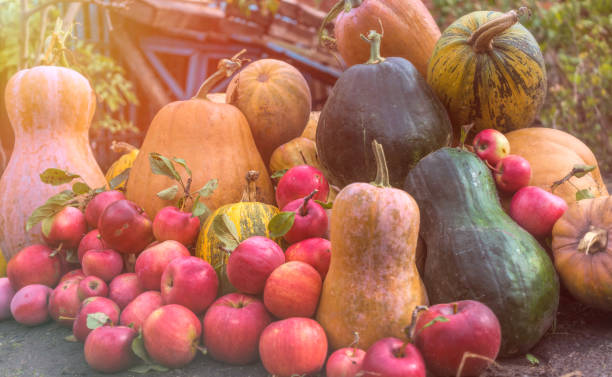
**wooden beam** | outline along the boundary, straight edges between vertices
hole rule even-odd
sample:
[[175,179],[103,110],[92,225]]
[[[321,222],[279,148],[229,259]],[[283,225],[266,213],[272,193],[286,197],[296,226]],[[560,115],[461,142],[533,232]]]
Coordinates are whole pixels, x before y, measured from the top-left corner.
[[302,4],[297,0],[282,0],[279,5],[278,14],[288,17],[296,21],[298,24],[306,26],[313,27],[318,30],[323,20],[326,16],[326,12],[319,10],[307,5]]

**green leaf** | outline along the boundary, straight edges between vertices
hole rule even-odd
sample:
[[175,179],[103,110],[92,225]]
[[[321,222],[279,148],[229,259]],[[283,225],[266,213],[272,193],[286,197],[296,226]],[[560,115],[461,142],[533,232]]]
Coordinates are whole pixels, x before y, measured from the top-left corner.
[[317,200],[315,200],[315,202],[322,206],[325,209],[331,209],[333,206],[333,202],[324,202]]
[[74,336],[76,335],[72,334],[67,336],[63,339],[66,341],[71,342],[78,342],[78,339]]
[[179,189],[178,185],[174,185],[161,191],[156,194],[158,197],[164,200],[174,200],[176,196],[178,193]]
[[173,162],[174,161],[182,166],[183,166],[189,177],[192,177],[192,171],[189,169],[185,160],[181,158],[173,158]]
[[74,178],[80,178],[80,176],[60,169],[54,168],[49,168],[39,175],[42,182],[56,186],[71,182]]
[[270,238],[278,238],[284,236],[292,227],[294,223],[295,219],[295,212],[289,212],[285,211],[279,213],[272,218],[268,224],[268,229],[270,233]]
[[111,190],[115,189],[128,179],[131,169],[132,168],[126,168],[126,169],[116,176],[109,182],[109,186]]
[[576,164],[578,165],[574,165],[573,170],[574,171],[573,175],[578,178],[582,178],[583,177],[587,174],[595,169],[595,166],[591,165]]
[[86,183],[80,182],[75,182],[72,187],[73,192],[77,195],[85,194],[92,190],[91,189]]
[[215,217],[212,224],[212,228],[215,235],[224,245],[225,248],[229,250],[233,250],[237,247],[240,242],[235,225],[227,215],[224,213],[219,216]]
[[[201,217],[205,215],[208,216],[211,212],[209,208],[203,203],[201,201],[197,200],[192,208],[192,217]],[[201,223],[203,223],[201,218]]]
[[52,196],[42,205],[35,209],[29,217],[26,223],[26,232],[31,230],[35,225],[47,218],[50,218],[67,206],[68,202],[72,200],[76,196],[73,192],[69,190],[65,190]]
[[50,234],[53,223],[53,220],[56,213],[54,215],[47,217],[44,218],[41,223],[41,230],[44,235],[47,236]]
[[147,364],[151,364],[151,361],[147,353],[144,345],[144,341],[142,335],[142,330],[137,337],[133,339],[131,346],[131,348],[135,355],[137,356]]
[[108,315],[102,312],[98,312],[94,313],[91,313],[87,315],[87,320],[86,324],[88,329],[93,330],[97,328],[105,325],[110,319]]
[[421,331],[426,328],[432,326],[436,323],[441,322],[449,322],[449,319],[443,316],[437,316],[429,322],[424,325],[419,331]]
[[197,348],[203,355],[207,355],[208,353],[207,348],[203,346],[197,346]]
[[594,196],[590,191],[589,189],[584,189],[577,191],[576,194],[575,193],[576,201],[580,201],[581,200],[594,198]]
[[128,370],[135,373],[143,374],[152,371],[165,372],[169,370],[168,368],[158,364],[154,364],[150,363],[152,364],[141,364],[133,367]]
[[467,138],[468,135],[474,124],[472,122],[471,124],[465,125],[464,124],[461,128],[460,145],[463,147]]
[[280,170],[273,172],[274,173],[270,176],[272,179],[281,178],[284,176],[284,175],[289,169],[282,169],[284,170]]
[[532,365],[539,365],[540,362],[539,359],[532,354],[528,354],[530,353],[526,354],[526,358],[528,362]]
[[210,196],[218,187],[218,180],[216,179],[211,179],[205,184],[206,185],[199,190],[198,189],[198,193],[201,197],[205,198]]
[[149,160],[152,172],[155,174],[162,175],[166,176],[174,180],[179,181],[181,180],[180,176],[169,159],[163,156],[158,153],[153,152],[149,154]]

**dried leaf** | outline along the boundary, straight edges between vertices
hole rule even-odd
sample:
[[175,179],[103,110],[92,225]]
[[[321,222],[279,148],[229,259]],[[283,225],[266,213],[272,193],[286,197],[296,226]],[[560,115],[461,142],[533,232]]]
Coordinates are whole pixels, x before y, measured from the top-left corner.
[[60,169],[54,168],[49,168],[39,175],[42,182],[56,186],[71,182],[74,178],[80,178],[80,176]]
[[180,181],[180,176],[169,159],[163,156],[158,153],[153,152],[149,154],[149,160],[152,172],[155,174],[162,175],[166,176],[176,181]]
[[126,168],[126,169],[116,176],[109,182],[109,186],[111,190],[115,189],[128,179],[131,169],[132,168]]
[[91,191],[91,189],[86,183],[80,182],[75,182],[72,187],[73,192],[77,195],[80,195],[85,194]]
[[268,229],[270,233],[270,238],[276,238],[284,236],[292,227],[294,223],[295,219],[295,212],[290,212],[285,211],[279,213],[272,218],[268,224]]
[[78,339],[74,336],[76,335],[72,334],[67,336],[63,339],[66,341],[71,342],[78,342]]
[[575,195],[576,201],[578,201],[586,199],[590,199],[595,197],[590,191],[589,189],[584,189],[577,191]]
[[98,312],[94,313],[91,313],[87,315],[87,320],[86,324],[88,329],[93,330],[97,328],[105,325],[110,319],[108,315],[102,312]]
[[205,198],[210,196],[218,187],[218,180],[216,179],[211,179],[205,184],[206,185],[199,190],[198,189],[198,193],[201,197]]
[[156,194],[158,197],[164,200],[174,200],[179,191],[179,189],[178,185],[174,185],[161,191]]

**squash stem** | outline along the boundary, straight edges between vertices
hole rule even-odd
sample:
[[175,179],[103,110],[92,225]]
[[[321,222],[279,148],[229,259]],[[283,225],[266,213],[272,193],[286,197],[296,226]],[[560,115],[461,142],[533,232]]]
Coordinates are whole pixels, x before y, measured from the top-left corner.
[[384,152],[382,145],[375,140],[373,140],[372,145],[376,162],[377,168],[377,174],[375,180],[372,184],[378,187],[390,187],[388,169]]
[[605,251],[607,247],[608,241],[608,230],[600,228],[596,228],[591,225],[589,230],[582,238],[579,243],[578,250],[580,253],[584,253],[585,255],[594,254],[601,251]]
[[519,19],[519,17],[525,14],[530,14],[529,8],[525,7],[521,7],[517,10],[512,10],[497,18],[489,21],[482,25],[475,31],[472,34],[468,40],[467,43],[472,46],[476,53],[483,53],[492,50],[492,42],[494,38],[515,24]]
[[217,70],[214,74],[207,78],[200,87],[197,93],[193,98],[196,99],[207,99],[207,95],[211,89],[215,86],[222,80],[234,74],[241,67],[244,60],[239,57],[246,52],[245,48],[229,59],[223,59],[218,63]]
[[361,6],[362,0],[339,0],[330,10],[324,18],[318,31],[318,35],[319,41],[327,40],[331,40],[335,42],[335,39],[329,37],[324,35],[325,29],[327,25],[333,22],[342,11],[349,13],[352,9]]
[[379,33],[374,30],[370,30],[367,36],[361,35],[360,34],[361,38],[370,44],[370,59],[364,64],[377,64],[385,61],[385,58],[381,56],[380,49],[381,51],[381,43],[383,35]]
[[246,177],[246,183],[247,181],[246,187],[241,198],[241,202],[253,202],[257,201],[257,188],[255,184],[260,175],[259,171],[252,170],[247,172]]
[[317,192],[318,194],[318,189],[314,189],[309,195],[305,197],[303,202],[300,206],[299,208],[299,212],[301,216],[305,216],[307,215],[307,211],[306,206],[307,208],[308,201],[312,199]]

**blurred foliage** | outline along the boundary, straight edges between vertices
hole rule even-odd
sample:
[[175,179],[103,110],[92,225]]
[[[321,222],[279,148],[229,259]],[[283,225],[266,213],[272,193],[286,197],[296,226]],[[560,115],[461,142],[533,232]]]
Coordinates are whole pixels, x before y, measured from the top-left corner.
[[612,173],[612,102],[610,98],[612,91],[612,0],[509,1],[505,0],[433,0],[434,9],[433,14],[442,30],[457,18],[472,11],[479,10],[494,10],[503,12],[523,6],[528,6],[533,12],[531,17],[522,19],[521,23],[530,30],[540,45],[545,58],[549,86],[545,103],[539,117],[543,126],[555,128],[569,132],[580,139],[592,149],[598,159],[601,170],[609,175]]

